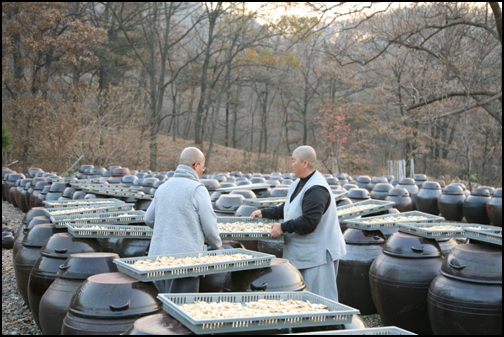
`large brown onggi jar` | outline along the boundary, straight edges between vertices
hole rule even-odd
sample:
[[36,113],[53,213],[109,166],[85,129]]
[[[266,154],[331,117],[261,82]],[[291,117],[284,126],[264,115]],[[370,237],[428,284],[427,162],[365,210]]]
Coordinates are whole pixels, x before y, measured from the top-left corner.
[[499,188],[494,191],[494,192],[492,196],[488,202],[486,206],[487,213],[490,219],[490,221],[492,225],[502,227],[502,190],[503,189]]
[[369,272],[369,279],[373,300],[384,325],[396,326],[420,334],[432,334],[427,309],[427,295],[430,284],[439,272],[443,258],[438,243],[433,239],[428,239],[405,233],[398,232],[391,235],[387,241],[383,250],[372,263]]
[[451,184],[446,186],[438,200],[438,207],[441,214],[446,220],[460,222],[464,216],[463,211],[463,204],[466,197],[462,188],[459,185]]
[[387,197],[386,196],[385,201],[390,201],[394,202],[393,208],[397,209],[399,212],[403,212],[412,211],[413,207],[411,198],[409,192],[404,188],[394,188],[389,190]]
[[478,187],[472,191],[470,195],[464,200],[463,207],[463,211],[465,219],[469,223],[490,224],[490,219],[488,216],[486,208],[487,203],[490,199],[490,190],[485,187]]
[[377,231],[367,231],[349,228],[344,231],[347,252],[339,261],[337,281],[339,301],[355,308],[359,308],[361,315],[375,314],[377,311],[372,299],[369,281],[369,270],[371,265],[374,260],[382,251],[385,241],[381,232]]
[[96,239],[82,239],[74,238],[70,233],[56,233],[49,238],[41,249],[41,255],[34,265],[30,274],[28,285],[28,299],[31,311],[37,325],[40,326],[39,319],[39,306],[42,296],[56,278],[59,270],[59,266],[72,254],[86,252],[94,252],[99,251],[99,245]]
[[442,194],[441,185],[436,181],[425,181],[422,185],[416,196],[416,204],[417,210],[423,212],[427,213],[438,216],[439,214],[438,200]]
[[457,245],[443,262],[439,273],[431,283],[428,294],[428,311],[432,330],[437,335],[502,335],[502,247],[497,245],[484,243],[472,243]]
[[61,334],[98,335],[117,335],[126,331],[139,317],[160,313],[162,306],[156,297],[158,293],[157,289],[152,282],[142,282],[120,272],[98,274],[88,277],[73,295],[63,322]]
[[39,307],[40,310],[39,319],[42,332],[46,335],[60,335],[62,324],[72,297],[76,291],[88,277],[93,275],[118,271],[117,266],[113,261],[118,255],[114,253],[95,252],[89,253],[81,253],[71,254],[65,262],[59,266],[58,276],[43,295]]

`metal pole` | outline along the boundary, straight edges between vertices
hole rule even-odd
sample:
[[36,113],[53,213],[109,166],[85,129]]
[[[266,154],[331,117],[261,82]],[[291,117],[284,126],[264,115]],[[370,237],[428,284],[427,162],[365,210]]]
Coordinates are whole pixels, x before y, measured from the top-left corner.
[[80,161],[84,156],[85,155],[81,155],[77,161],[62,175],[64,176]]
[[14,164],[18,163],[19,160],[15,160],[15,161],[5,166],[8,167]]

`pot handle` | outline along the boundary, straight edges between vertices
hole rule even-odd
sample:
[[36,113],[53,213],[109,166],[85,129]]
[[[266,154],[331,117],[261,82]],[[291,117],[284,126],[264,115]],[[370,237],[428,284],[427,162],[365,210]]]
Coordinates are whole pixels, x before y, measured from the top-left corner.
[[264,283],[260,286],[259,287],[254,285],[255,284],[251,284],[250,287],[252,291],[257,291],[259,290],[264,291],[266,290],[268,286],[266,282]]
[[61,254],[66,253],[68,249],[66,248],[62,248],[64,249],[55,249],[55,251],[56,253]]
[[130,304],[130,300],[128,298],[128,300],[125,304],[119,305],[110,304],[109,306],[112,312],[113,311],[121,311],[126,310],[128,309]]
[[424,249],[424,247],[419,248],[415,247],[412,246],[411,249],[413,252],[418,253],[423,253]]
[[454,260],[448,262],[450,267],[454,269],[459,270],[463,269],[467,266],[463,265],[455,265],[452,263],[453,261]]

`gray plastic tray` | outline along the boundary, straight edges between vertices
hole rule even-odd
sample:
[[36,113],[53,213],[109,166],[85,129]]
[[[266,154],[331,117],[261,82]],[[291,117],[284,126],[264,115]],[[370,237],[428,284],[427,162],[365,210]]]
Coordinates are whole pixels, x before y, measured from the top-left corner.
[[286,197],[270,197],[268,198],[251,198],[243,199],[242,202],[245,206],[246,205],[261,207],[269,207],[276,206],[286,201]]
[[[103,224],[95,225],[97,224],[67,224],[66,226],[70,234],[78,238],[120,238],[151,239],[153,232],[152,228],[145,226],[117,225]],[[100,228],[94,228],[98,226]]]
[[[377,213],[388,209],[393,208],[394,202],[390,201],[386,201],[371,199],[346,205],[337,207],[337,212],[339,221],[340,220],[354,218],[359,216]],[[363,209],[349,212],[350,213],[344,213],[356,206],[369,206]]]
[[[398,227],[396,226],[400,223],[423,222],[431,223],[434,222],[443,222],[445,218],[427,213],[418,211],[411,211],[405,212],[392,214],[388,214],[379,216],[368,217],[357,219],[350,219],[345,221],[348,228],[353,228],[371,231],[375,230],[379,230],[386,234],[397,231]],[[416,220],[395,220],[405,216],[421,216],[425,218]],[[389,218],[391,219],[385,222],[373,223],[366,223],[365,221],[376,219],[383,219],[385,218]]]
[[226,272],[237,271],[252,269],[262,268],[270,266],[272,259],[276,256],[244,249],[236,248],[230,249],[208,251],[197,253],[187,253],[168,255],[171,257],[177,258],[196,257],[200,254],[213,256],[220,255],[231,255],[239,253],[251,255],[252,258],[242,260],[201,264],[196,265],[147,270],[141,270],[133,266],[133,263],[140,260],[155,260],[157,256],[148,256],[127,258],[115,259],[114,261],[120,271],[141,281],[146,282],[204,275]]
[[234,190],[256,190],[269,188],[272,185],[265,183],[257,183],[259,184],[239,185],[241,186],[225,187],[216,189],[216,191],[226,192],[230,192]]
[[[163,304],[164,310],[182,323],[196,334],[203,334],[233,332],[248,332],[260,330],[279,329],[294,327],[308,327],[350,323],[354,314],[359,314],[359,310],[347,306],[307,291],[301,292],[255,292],[233,293],[206,293],[196,294],[192,293],[176,294],[159,294],[158,298]],[[299,300],[316,304],[325,304],[329,312],[317,313],[276,315],[221,319],[196,319],[181,309],[180,305],[192,303],[196,301],[215,302],[224,301],[238,303],[257,301],[261,299],[274,300]]]
[[67,224],[122,224],[140,223],[144,222],[145,212],[141,210],[133,210],[129,211],[124,211],[108,212],[89,214],[74,214],[68,215],[66,214],[51,216],[51,222],[53,222],[56,228],[66,228]]
[[502,227],[491,226],[479,225],[483,229],[472,229],[466,228],[464,231],[464,237],[471,239],[469,240],[474,240],[486,242],[502,246]]
[[[439,239],[456,238],[460,238],[465,237],[464,232],[467,227],[472,228],[472,227],[476,228],[481,227],[481,225],[472,223],[449,222],[431,223],[419,222],[411,223],[406,222],[398,224],[398,230],[400,231],[427,238]],[[458,227],[456,228],[450,228],[438,229],[438,227],[443,226]]]
[[130,211],[134,210],[134,204],[120,203],[122,204],[116,203],[114,204],[102,204],[84,205],[75,207],[53,208],[46,209],[42,210],[51,218],[51,221],[53,221],[53,217],[57,219],[63,216],[79,215],[90,214],[94,214],[110,212],[123,211]]
[[89,206],[93,206],[98,207],[103,206],[118,205],[125,204],[125,202],[114,198],[108,199],[89,199],[67,200],[58,200],[50,201],[44,200],[43,203],[46,208],[66,208],[68,207],[73,208]]
[[152,200],[153,198],[151,195],[147,194],[141,193],[137,190],[123,191],[119,190],[109,189],[105,187],[100,187],[102,188],[88,188],[82,189],[91,193],[96,194],[109,196],[122,197],[132,197],[138,199],[145,199]]
[[347,190],[341,189],[337,189],[339,190],[333,190],[332,192],[336,202],[348,196],[349,191]]
[[[282,236],[276,238],[272,238],[269,236],[269,232],[219,232],[221,239],[226,240],[272,240],[274,241],[282,239]],[[274,220],[275,219],[259,218],[252,219],[249,217],[217,217],[217,224],[222,223],[245,222],[252,223],[257,222],[268,223],[279,222],[283,221],[282,219]]]

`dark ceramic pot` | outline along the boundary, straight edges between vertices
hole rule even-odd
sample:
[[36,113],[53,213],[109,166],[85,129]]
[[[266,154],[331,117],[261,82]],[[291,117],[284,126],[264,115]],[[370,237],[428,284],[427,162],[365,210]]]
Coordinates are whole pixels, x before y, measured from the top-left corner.
[[386,243],[382,253],[374,260],[370,268],[369,277],[373,300],[384,325],[396,326],[418,334],[432,334],[427,309],[427,297],[430,284],[438,274],[442,263],[442,254],[436,240],[423,238],[400,232],[391,235]]
[[463,207],[463,211],[465,219],[469,223],[490,224],[490,219],[488,216],[486,208],[487,204],[490,199],[490,190],[486,187],[474,189],[468,197],[464,200]]
[[492,225],[502,227],[502,190],[503,189],[500,188],[496,189],[486,206],[487,213],[489,218]]
[[472,244],[462,244],[454,248],[442,264],[440,273],[431,283],[428,294],[428,312],[432,329],[435,335],[502,335],[502,250],[500,246],[482,243]]
[[390,201],[394,202],[393,208],[396,208],[399,212],[403,212],[412,211],[413,207],[412,206],[412,201],[408,191],[404,188],[394,188],[389,191],[387,196],[384,201]]
[[442,194],[441,186],[438,182],[432,181],[425,181],[417,194],[416,199],[416,204],[417,210],[434,215],[439,215],[438,201]]
[[142,282],[120,272],[99,274],[88,277],[75,293],[70,302],[67,313],[63,321],[61,334],[116,335],[123,333],[140,317],[160,313],[162,306],[156,298],[158,291],[152,282]]
[[464,192],[460,186],[452,184],[446,186],[442,194],[438,200],[438,207],[441,214],[446,220],[460,222],[464,216],[463,211],[463,206],[465,198],[466,198]]
[[118,254],[110,253],[95,252],[97,253],[83,253],[71,254],[65,262],[59,266],[58,276],[43,295],[39,307],[40,311],[39,318],[41,329],[44,335],[60,335],[63,319],[65,318],[71,299],[75,292],[89,276],[103,273],[118,272],[117,265],[112,261],[116,258],[120,258]]

